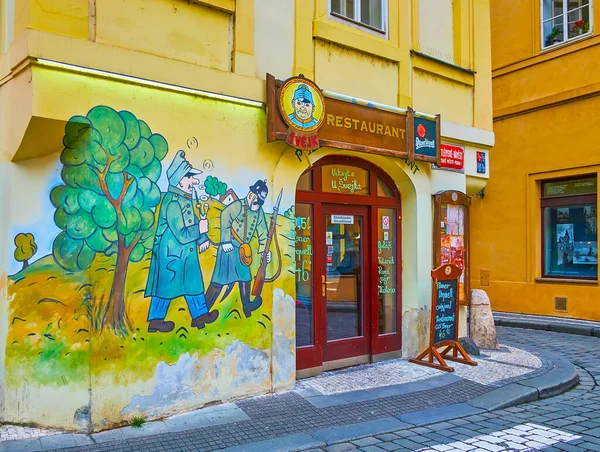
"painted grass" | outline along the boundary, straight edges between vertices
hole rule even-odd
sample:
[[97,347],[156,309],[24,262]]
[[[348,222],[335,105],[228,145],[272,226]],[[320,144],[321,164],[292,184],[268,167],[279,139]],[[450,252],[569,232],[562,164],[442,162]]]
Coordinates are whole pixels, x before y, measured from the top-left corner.
[[[268,349],[271,345],[271,317],[272,293],[275,286],[291,294],[294,287],[294,225],[292,220],[280,215],[278,219],[278,237],[283,260],[282,274],[275,284],[266,284],[263,293],[263,306],[247,320],[243,315],[239,293],[236,287],[227,298],[216,306],[220,314],[218,320],[201,330],[190,327],[191,319],[184,298],[173,299],[166,318],[175,322],[175,329],[169,333],[148,333],[146,319],[150,301],[144,294],[151,255],[147,255],[140,263],[129,263],[126,286],[126,305],[134,330],[128,337],[121,338],[106,330],[100,332],[91,330],[91,317],[98,304],[107,299],[114,274],[114,257],[98,255],[89,270],[73,273],[67,272],[57,265],[51,255],[43,257],[9,279],[9,329],[6,360],[6,382],[8,386],[18,387],[26,383],[57,386],[88,382],[92,375],[110,375],[116,385],[125,384],[127,380],[150,379],[158,362],[175,363],[181,354],[189,352],[202,355],[216,348],[223,350],[237,339],[255,348]],[[212,247],[200,256],[205,286],[209,285],[216,255],[216,248]],[[209,216],[211,227],[209,235],[214,242],[218,241],[219,229],[211,226],[217,223],[221,206],[212,201]],[[276,269],[275,246],[272,246],[273,260],[266,272],[269,277]],[[252,270],[254,275],[259,263],[255,257]],[[251,243],[253,250],[257,250],[257,243]]]

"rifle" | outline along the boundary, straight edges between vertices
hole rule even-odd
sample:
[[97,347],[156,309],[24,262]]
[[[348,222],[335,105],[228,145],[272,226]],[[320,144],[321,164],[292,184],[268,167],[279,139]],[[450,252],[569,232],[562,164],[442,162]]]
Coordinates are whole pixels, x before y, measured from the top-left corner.
[[[274,207],[272,217],[271,219],[266,241],[265,248],[262,254],[260,266],[255,277],[254,285],[252,291],[252,295],[255,297],[260,297],[265,282],[272,282],[280,275],[282,263],[281,262],[281,256],[278,242],[276,236],[276,226],[279,208],[282,197],[283,188],[280,192]],[[266,274],[267,263],[266,254],[269,252],[273,236],[275,236],[275,243],[279,259],[279,267],[276,273],[271,277],[267,279]]]

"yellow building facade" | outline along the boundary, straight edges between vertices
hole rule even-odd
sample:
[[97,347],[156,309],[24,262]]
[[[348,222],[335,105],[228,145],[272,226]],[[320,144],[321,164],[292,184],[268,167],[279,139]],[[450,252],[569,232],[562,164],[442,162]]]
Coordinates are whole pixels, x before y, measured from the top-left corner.
[[[296,379],[332,368],[400,356],[415,356],[428,345],[434,259],[434,194],[447,190],[472,196],[485,186],[488,176],[489,149],[495,144],[492,130],[489,4],[487,0],[396,0],[361,2],[270,0],[0,0],[0,335],[1,421],[97,431],[128,422],[134,414],[153,419],[215,403],[292,388]],[[404,119],[410,106],[421,119],[441,115],[441,141],[460,149],[462,171],[433,170],[430,163],[356,147],[350,151],[324,145],[311,151],[294,149],[282,139],[270,139],[267,73],[282,81],[300,74],[316,83],[327,101],[331,99],[376,110],[369,137],[379,150],[388,131],[376,128],[381,111]],[[290,98],[310,107],[316,98],[300,91]],[[390,267],[377,274],[377,246]],[[345,188],[326,195],[324,180]],[[393,281],[375,293],[382,274]],[[327,345],[335,336],[343,340],[342,348]],[[389,137],[407,140],[400,127]],[[357,199],[351,210],[344,210],[349,199]],[[465,334],[464,306],[459,329]]]
[[517,2],[497,0],[491,2],[494,128],[496,143],[491,159],[494,170],[483,196],[472,203],[472,278],[474,287],[480,287],[488,292],[494,310],[598,320],[600,315],[595,303],[598,297],[597,274],[597,228],[596,223],[598,162],[595,142],[598,72],[596,68],[600,5],[596,2],[565,2],[529,1]]

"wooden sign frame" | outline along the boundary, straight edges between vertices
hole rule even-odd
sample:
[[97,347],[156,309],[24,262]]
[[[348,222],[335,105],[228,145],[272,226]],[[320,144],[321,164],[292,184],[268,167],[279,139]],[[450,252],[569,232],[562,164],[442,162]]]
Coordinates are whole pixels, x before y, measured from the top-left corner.
[[[408,160],[411,162],[416,161],[423,161],[435,164],[439,167],[441,166],[441,155],[440,151],[441,145],[441,114],[435,115],[435,119],[426,118],[419,116],[411,106],[407,107],[406,136]],[[415,118],[418,117],[436,123],[436,133],[435,137],[436,155],[435,157],[427,156],[416,152],[415,147]]]
[[433,256],[434,260],[434,265],[441,266],[441,223],[443,219],[441,215],[442,206],[448,205],[465,206],[464,229],[464,246],[465,250],[464,257],[464,297],[459,299],[459,303],[464,306],[470,306],[470,293],[471,288],[470,283],[470,210],[471,200],[465,193],[455,190],[448,190],[433,194],[434,212],[434,252]]
[[[453,372],[454,368],[447,365],[446,360],[474,366],[478,363],[472,360],[458,341],[459,329],[459,302],[458,298],[456,299],[455,318],[455,337],[449,340],[445,340],[435,343],[436,312],[437,310],[437,285],[438,281],[446,281],[455,280],[458,289],[458,280],[462,272],[457,266],[450,264],[446,264],[436,268],[431,274],[433,280],[431,312],[430,331],[430,343],[426,350],[415,358],[409,360],[409,362],[426,366],[449,372]],[[444,347],[441,352],[437,349]]]
[[[440,159],[441,123],[440,114],[434,117],[428,114],[428,120],[436,123],[436,157],[425,156],[415,153],[414,132],[414,117],[423,117],[423,113],[416,112],[409,107],[405,113],[391,109],[393,107],[351,98],[343,95],[335,95],[322,91],[325,110],[325,120],[317,133],[319,146],[369,153],[398,158],[438,163]],[[285,81],[278,80],[272,74],[266,74],[267,143],[278,140],[284,141],[301,153],[304,148],[295,145],[289,141],[288,125],[283,119],[279,106],[279,97]]]

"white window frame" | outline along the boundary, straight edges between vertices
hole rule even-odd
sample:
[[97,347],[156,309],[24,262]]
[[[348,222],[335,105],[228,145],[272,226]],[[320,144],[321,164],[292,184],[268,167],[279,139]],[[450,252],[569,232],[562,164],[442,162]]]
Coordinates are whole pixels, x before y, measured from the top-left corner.
[[[550,49],[585,38],[592,35],[593,31],[593,6],[594,0],[590,0],[588,5],[583,5],[568,12],[568,0],[563,0],[563,13],[553,17],[544,20],[544,0],[540,0],[540,19],[541,23],[540,27],[541,41],[541,49],[544,51]],[[571,38],[568,37],[569,33],[568,18],[569,14],[579,9],[583,9],[584,8],[589,8],[589,27],[588,32]],[[563,41],[548,45],[548,46],[545,45],[544,24],[562,16],[563,18]]]
[[[361,15],[360,0],[353,0],[354,4],[354,11],[355,13],[354,18],[347,17],[343,14],[337,13],[332,11],[332,0],[328,0],[328,16],[332,19],[353,27],[370,33],[380,37],[388,37],[388,4],[389,0],[382,0],[382,12],[381,10],[382,18],[382,29],[361,22]],[[345,9],[345,0],[341,0],[342,10],[343,12]]]

